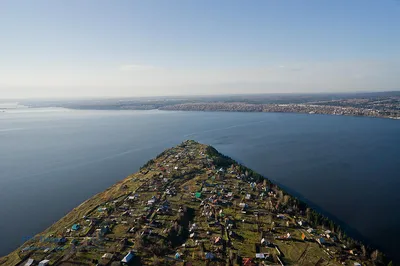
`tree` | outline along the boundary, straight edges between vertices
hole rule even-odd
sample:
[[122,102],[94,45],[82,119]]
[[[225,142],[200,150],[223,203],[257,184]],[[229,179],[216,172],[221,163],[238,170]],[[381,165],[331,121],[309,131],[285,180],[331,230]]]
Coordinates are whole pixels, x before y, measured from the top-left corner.
[[366,257],[367,255],[367,251],[365,245],[362,245],[361,248],[363,256]]
[[290,197],[291,196],[285,195],[283,198],[283,205],[287,205],[289,203]]
[[154,254],[153,261],[153,265],[158,266],[160,266],[164,264],[162,260],[158,257],[155,255]]

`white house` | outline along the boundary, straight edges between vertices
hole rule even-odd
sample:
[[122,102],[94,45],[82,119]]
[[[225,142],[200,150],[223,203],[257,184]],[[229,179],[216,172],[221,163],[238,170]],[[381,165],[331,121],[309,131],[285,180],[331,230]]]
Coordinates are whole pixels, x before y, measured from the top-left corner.
[[49,265],[49,262],[51,261],[47,260],[43,260],[39,262],[38,266],[45,266]]
[[23,265],[25,266],[29,266],[33,265],[34,261],[34,259],[29,258],[28,261]]

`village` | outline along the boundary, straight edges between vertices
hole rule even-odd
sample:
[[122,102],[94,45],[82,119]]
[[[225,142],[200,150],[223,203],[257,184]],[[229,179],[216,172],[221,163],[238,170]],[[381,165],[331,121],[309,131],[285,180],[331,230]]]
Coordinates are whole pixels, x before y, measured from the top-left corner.
[[290,196],[269,181],[229,158],[218,153],[214,148],[192,141],[185,141],[180,145],[165,151],[142,167],[139,171],[79,206],[49,229],[28,241],[18,250],[14,258],[17,263],[10,264],[12,260],[0,261],[0,265],[184,265],[363,265],[378,265],[378,254],[375,261],[365,254],[365,247],[348,240],[335,224],[324,221],[320,226],[316,221],[315,213],[298,200]]

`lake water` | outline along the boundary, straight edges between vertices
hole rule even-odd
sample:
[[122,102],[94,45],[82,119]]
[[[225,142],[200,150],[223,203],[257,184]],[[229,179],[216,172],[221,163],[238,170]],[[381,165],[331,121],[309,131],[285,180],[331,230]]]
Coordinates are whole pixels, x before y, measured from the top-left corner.
[[271,179],[357,230],[364,237],[372,243],[379,246],[391,255],[399,257],[396,253],[400,236],[400,213],[398,209],[400,201],[400,122],[396,120],[318,115],[261,113],[183,112],[141,111],[79,111],[60,109],[29,109],[0,113],[0,256],[9,253],[21,244],[25,238],[42,231],[83,201],[139,169],[141,165],[167,148],[174,146],[187,139],[192,139],[208,144]]

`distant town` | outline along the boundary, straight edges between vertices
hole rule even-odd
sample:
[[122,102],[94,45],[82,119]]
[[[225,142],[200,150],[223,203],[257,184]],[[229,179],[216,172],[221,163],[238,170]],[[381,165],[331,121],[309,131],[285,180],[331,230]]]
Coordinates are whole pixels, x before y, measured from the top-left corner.
[[[223,111],[246,112],[272,112],[295,113],[358,116],[376,117],[383,118],[400,119],[400,91],[393,91],[391,92],[361,93],[333,94],[273,94],[239,95],[203,96],[149,97],[133,98],[88,99],[76,100],[78,99],[66,100],[23,100],[20,104],[31,107],[61,107],[75,109],[108,110],[151,110],[155,109],[164,110],[195,111]],[[3,108],[0,104],[0,110]]]

